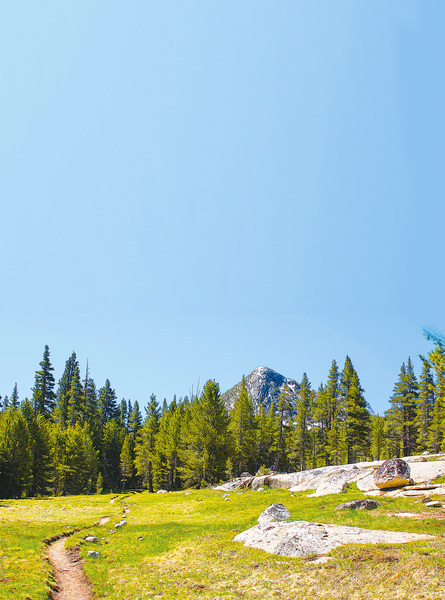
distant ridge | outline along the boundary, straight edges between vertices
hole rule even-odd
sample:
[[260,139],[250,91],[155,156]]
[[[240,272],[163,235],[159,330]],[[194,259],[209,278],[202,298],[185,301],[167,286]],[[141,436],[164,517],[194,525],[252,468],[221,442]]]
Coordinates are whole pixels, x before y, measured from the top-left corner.
[[[276,408],[280,395],[287,386],[290,393],[290,399],[295,399],[299,391],[299,384],[294,380],[288,378],[265,366],[260,366],[250,373],[245,379],[246,389],[257,411],[262,403],[266,413],[270,408],[271,403]],[[228,409],[232,410],[235,401],[239,394],[241,387],[241,381],[224,393],[222,397]]]

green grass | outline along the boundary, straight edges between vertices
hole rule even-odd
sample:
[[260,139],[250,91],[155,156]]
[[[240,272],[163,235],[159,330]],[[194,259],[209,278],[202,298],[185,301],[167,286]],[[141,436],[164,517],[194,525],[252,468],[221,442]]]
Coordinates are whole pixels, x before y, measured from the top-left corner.
[[51,581],[49,565],[44,558],[45,545],[44,540],[94,523],[102,515],[110,511],[109,496],[78,496],[80,497],[50,498],[0,501],[0,599],[10,600],[11,598],[33,600],[47,599]]
[[[354,485],[344,494],[307,498],[306,492],[291,496],[287,490],[267,490],[260,492],[231,493],[228,502],[223,499],[223,493],[211,490],[162,494],[131,494],[110,504],[110,496],[90,496],[9,502],[9,508],[0,508],[2,552],[0,579],[5,576],[13,579],[0,584],[0,598],[46,598],[48,586],[48,567],[42,559],[42,539],[63,532],[67,525],[88,527],[69,538],[67,545],[80,545],[87,573],[99,598],[134,600],[153,597],[218,599],[227,598],[309,598],[344,599],[379,598],[392,599],[408,597],[428,599],[445,598],[445,522],[442,511],[429,511],[415,498],[377,498],[382,505],[375,511],[333,511],[339,503],[364,496]],[[435,534],[436,539],[403,545],[351,545],[338,548],[331,553],[332,560],[324,565],[314,564],[310,557],[303,559],[280,557],[246,547],[232,540],[237,531],[242,531],[256,524],[258,516],[270,503],[282,502],[290,510],[292,519],[357,526],[373,529],[397,530]],[[124,505],[131,509],[127,515],[128,525],[110,535],[109,531],[120,519]],[[89,526],[106,513],[112,517],[109,523],[99,527]],[[419,519],[396,517],[399,512],[419,513]],[[83,538],[89,534],[97,535],[99,543],[87,544]],[[86,557],[89,549],[99,550],[99,558]],[[28,563],[32,564],[32,583],[29,578]],[[8,544],[4,543],[6,532]]]

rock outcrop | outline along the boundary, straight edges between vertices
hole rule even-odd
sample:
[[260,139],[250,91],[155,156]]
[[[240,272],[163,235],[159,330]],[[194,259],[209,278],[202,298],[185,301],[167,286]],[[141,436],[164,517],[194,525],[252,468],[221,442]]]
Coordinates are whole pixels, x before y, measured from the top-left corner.
[[289,511],[281,502],[276,504],[272,504],[263,511],[258,518],[258,523],[263,524],[287,520],[291,516]]
[[302,557],[313,554],[326,554],[336,547],[348,543],[358,544],[397,543],[405,543],[422,539],[430,539],[434,536],[402,532],[373,530],[329,524],[313,523],[305,521],[299,521],[285,522],[284,521],[257,525],[235,536],[234,541],[243,543],[247,546],[259,549],[282,556],[297,557]]
[[409,464],[405,461],[399,458],[393,458],[385,461],[374,473],[374,482],[379,489],[402,487],[414,482],[411,478],[411,472]]
[[[315,490],[312,495],[317,496],[343,492],[347,484],[356,482],[357,488],[366,493],[373,494],[380,494],[374,478],[374,473],[385,461],[375,461],[344,465],[323,467],[299,472],[278,474],[274,473],[257,477],[249,476],[237,478],[216,487],[215,489],[226,491],[232,491],[238,488],[257,490],[263,487],[268,487],[272,489],[288,489],[292,492]],[[433,460],[426,462],[420,462],[420,457],[406,457],[404,462],[409,464],[410,477],[415,483],[420,484],[431,481],[445,474],[445,460],[441,460],[444,455],[437,455],[438,460]],[[400,483],[401,486],[409,484],[410,479],[405,479],[406,483]],[[386,492],[387,488],[382,488],[382,493]],[[394,481],[390,487],[396,487]]]

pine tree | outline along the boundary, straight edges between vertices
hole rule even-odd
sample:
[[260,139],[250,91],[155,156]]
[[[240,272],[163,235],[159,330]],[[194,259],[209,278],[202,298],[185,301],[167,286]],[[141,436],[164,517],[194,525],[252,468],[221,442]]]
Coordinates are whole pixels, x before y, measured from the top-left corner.
[[137,438],[135,450],[135,462],[137,473],[142,479],[144,486],[146,484],[151,494],[153,491],[153,463],[156,437],[159,430],[160,411],[156,396],[152,394],[146,411],[146,418]]
[[274,451],[278,438],[277,425],[275,417],[275,413],[273,403],[271,403],[268,414],[265,413],[263,404],[260,402],[260,408],[257,420],[257,452],[258,458],[255,471],[260,467],[273,468],[273,461]]
[[32,483],[32,458],[31,439],[27,423],[21,411],[16,408],[10,407],[0,413],[0,496],[4,498],[21,498],[23,494],[26,494]]
[[340,377],[337,362],[333,360],[329,374],[327,384],[325,388],[326,406],[324,410],[326,414],[325,418],[326,422],[326,429],[329,431],[334,420],[339,418],[340,403],[339,402],[340,395],[339,384]]
[[430,449],[437,453],[444,447],[445,409],[445,348],[440,338],[435,340],[437,345],[435,349],[428,354],[428,358],[435,371],[435,400],[429,434],[428,445]]
[[65,438],[64,472],[65,478],[64,485],[64,489],[72,494],[88,492],[92,490],[93,481],[96,477],[98,462],[97,452],[94,447],[90,431],[88,425],[82,426],[78,422],[73,426],[69,425],[64,432]]
[[101,424],[101,418],[95,382],[91,377],[89,372],[88,361],[87,362],[85,377],[83,383],[83,389],[82,393],[84,402],[84,417],[82,424],[88,423],[92,436],[93,441],[96,448],[100,448]]
[[51,364],[50,359],[49,346],[45,345],[42,361],[39,364],[40,370],[36,371],[34,387],[32,388],[33,396],[32,400],[35,412],[43,415],[48,418],[54,409],[55,397],[54,389],[55,385],[55,380],[53,374],[54,369]]
[[435,402],[435,384],[431,369],[431,365],[425,357],[421,356],[423,367],[419,383],[419,391],[416,412],[415,423],[415,427],[417,434],[417,438],[416,451],[420,453],[429,448],[429,442],[430,430],[432,425]]
[[36,413],[30,401],[26,398],[20,409],[27,423],[30,436],[30,447],[32,455],[32,481],[28,493],[32,496],[48,494],[52,482],[53,466],[53,448],[49,422],[42,412]]
[[329,395],[323,383],[321,383],[314,398],[313,405],[313,417],[314,423],[311,429],[311,451],[313,468],[320,466],[327,466],[329,463],[328,440],[329,426]]
[[346,456],[345,458],[347,463],[356,462],[360,458],[365,459],[369,453],[370,417],[363,394],[364,390],[361,386],[359,378],[350,358],[347,355],[341,378],[339,390],[342,398],[342,403],[344,419],[344,425],[346,449]]
[[10,406],[13,408],[18,408],[20,403],[19,398],[17,383],[15,383],[11,396],[10,401]]
[[385,456],[385,418],[378,415],[371,417],[371,432],[370,437],[371,445],[370,449],[372,458],[372,460],[377,461],[383,458],[389,458],[389,456]]
[[178,405],[175,398],[169,406],[168,410],[164,412],[159,421],[159,429],[156,439],[153,466],[153,475],[155,488],[160,488],[172,490],[181,488],[180,466],[181,440],[181,430],[184,420],[185,408],[181,403]]
[[404,456],[410,456],[416,444],[416,438],[415,421],[418,398],[418,385],[411,360],[409,357],[407,364],[402,364],[398,380],[395,385],[392,397],[390,399],[393,409],[388,411],[387,415],[389,420],[398,434],[400,444]]
[[56,397],[56,402],[54,410],[54,420],[62,426],[62,428],[66,427],[68,420],[68,413],[70,401],[70,393],[73,377],[75,376],[76,368],[79,368],[76,354],[73,350],[73,352],[66,362],[64,372],[58,383],[58,387]]
[[182,471],[183,477],[188,485],[202,485],[206,482],[213,483],[217,482],[224,478],[226,461],[230,453],[230,444],[228,432],[229,418],[220,394],[219,385],[210,379],[206,384],[200,398],[191,402],[186,415],[186,427],[183,434],[183,443],[181,453]]
[[142,425],[142,416],[140,411],[138,402],[136,400],[131,412],[128,416],[128,423],[127,428],[131,438],[134,442],[138,433],[138,432]]
[[124,431],[114,420],[108,420],[103,427],[102,442],[101,446],[102,452],[100,459],[100,471],[102,472],[104,483],[104,487],[109,490],[118,489],[120,480],[120,457],[125,436]]
[[115,392],[111,387],[110,381],[107,379],[104,386],[99,391],[99,402],[101,414],[102,423],[106,423],[106,422],[114,419],[116,415],[117,407],[117,398]]
[[133,474],[133,461],[132,457],[130,439],[128,435],[126,435],[124,441],[121,452],[120,457],[120,469],[122,481],[122,493],[125,489],[125,485],[127,480],[131,478]]
[[76,363],[68,395],[67,396],[67,423],[73,427],[78,422],[82,424],[85,422],[86,411],[84,391],[80,378],[80,373],[78,364]]
[[127,402],[125,398],[124,397],[121,401],[119,406],[120,420],[121,425],[126,429],[127,429],[128,425],[128,407]]
[[300,385],[299,393],[296,404],[297,408],[296,416],[292,433],[290,446],[291,446],[290,458],[294,462],[296,467],[301,471],[306,470],[306,462],[308,458],[310,440],[308,428],[308,424],[310,417],[310,410],[312,402],[312,395],[311,384],[306,373],[304,373]]
[[285,444],[285,422],[288,420],[292,407],[290,391],[286,385],[279,397],[277,405],[277,414],[279,426],[279,431],[275,454],[275,458],[273,467],[273,471],[277,471],[280,463],[280,458],[283,462],[283,456],[282,456]]
[[234,448],[233,461],[239,476],[244,471],[245,467],[248,469],[253,460],[255,451],[255,442],[256,426],[254,409],[246,389],[244,376],[243,376],[240,392],[234,404],[231,416],[229,428],[232,435]]

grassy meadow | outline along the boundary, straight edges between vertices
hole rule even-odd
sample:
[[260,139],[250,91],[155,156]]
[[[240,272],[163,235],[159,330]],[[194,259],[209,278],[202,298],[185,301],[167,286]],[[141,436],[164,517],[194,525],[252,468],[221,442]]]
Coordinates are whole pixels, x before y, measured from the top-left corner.
[[[292,496],[285,490],[232,492],[228,501],[220,491],[206,490],[160,494],[130,493],[118,497],[110,504],[111,496],[80,496],[34,500],[6,501],[0,503],[1,527],[0,598],[47,599],[51,580],[42,539],[81,527],[87,527],[67,538],[67,546],[80,545],[87,573],[98,597],[120,600],[138,600],[144,598],[199,598],[216,600],[224,598],[324,598],[328,599],[411,598],[428,599],[445,598],[445,523],[443,511],[426,509],[417,498],[380,498],[381,507],[374,511],[333,511],[339,503],[363,496],[354,485],[345,494],[308,498],[304,492]],[[290,510],[292,519],[434,534],[436,539],[401,545],[371,545],[343,546],[330,553],[333,559],[324,564],[314,564],[313,557],[298,559],[280,557],[246,547],[232,540],[236,533],[254,525],[259,515],[270,503],[282,502]],[[128,525],[109,533],[122,516],[125,506]],[[92,526],[104,514],[112,517],[106,525]],[[99,542],[87,544],[83,538],[89,534],[97,535]],[[86,557],[89,549],[99,550],[99,558]],[[394,515],[400,512],[415,513],[417,517],[405,518]]]

